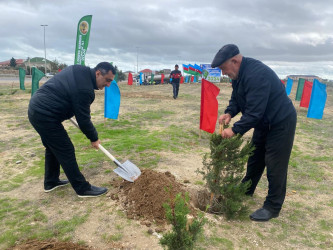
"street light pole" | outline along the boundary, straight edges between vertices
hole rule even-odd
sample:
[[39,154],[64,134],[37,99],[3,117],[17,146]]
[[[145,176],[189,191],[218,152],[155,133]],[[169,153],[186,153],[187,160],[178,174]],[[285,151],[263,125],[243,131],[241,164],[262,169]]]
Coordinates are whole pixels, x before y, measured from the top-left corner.
[[49,25],[41,25],[44,29],[44,53],[45,67],[45,76],[47,72],[46,65],[46,51],[45,36],[45,27]]
[[138,72],[138,51],[140,47],[136,47],[137,51],[137,74]]

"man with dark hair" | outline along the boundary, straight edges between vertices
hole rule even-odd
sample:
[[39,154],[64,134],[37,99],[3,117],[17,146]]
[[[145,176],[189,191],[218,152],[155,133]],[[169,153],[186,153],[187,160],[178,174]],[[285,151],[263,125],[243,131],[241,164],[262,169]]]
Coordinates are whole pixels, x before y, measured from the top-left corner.
[[251,181],[251,185],[246,194],[252,196],[266,166],[267,168],[267,177],[269,184],[269,189],[263,207],[259,209],[250,215],[251,219],[257,221],[267,221],[273,218],[278,217],[284,201],[286,192],[287,173],[288,165],[294,139],[297,117],[295,109],[291,101],[287,96],[284,86],[274,71],[260,61],[242,56],[237,46],[233,44],[227,44],[218,51],[211,65],[213,68],[218,67],[222,70],[222,74],[227,75],[232,79],[232,84],[233,90],[229,104],[224,113],[219,118],[219,123],[228,124],[232,118],[241,112],[242,116],[239,121],[235,122],[231,128],[225,129],[222,133],[222,138],[229,138],[237,134],[242,135],[252,128],[254,128],[252,142],[255,147],[253,154],[248,160],[246,177],[245,175],[243,182]]
[[[31,99],[29,105],[28,112],[28,116],[31,123],[40,136],[45,149],[45,162],[44,191],[49,192],[59,187],[66,185],[70,183],[79,197],[95,197],[107,193],[107,188],[93,186],[86,180],[80,171],[76,160],[74,147],[62,123],[63,121],[75,116],[79,126],[82,131],[91,142],[92,147],[98,149],[100,142],[97,131],[91,121],[90,110],[90,106],[95,98],[95,90],[109,86],[116,73],[115,69],[109,62],[101,62],[93,69],[85,66],[77,65],[69,66],[57,74],[38,89]],[[60,171],[60,165],[61,165],[69,181],[59,179]]]
[[170,79],[172,79],[171,83],[173,86],[173,97],[175,100],[178,96],[180,80],[181,76],[182,76],[181,71],[178,70],[178,68],[179,68],[177,64],[175,66],[175,70],[173,70],[170,74]]

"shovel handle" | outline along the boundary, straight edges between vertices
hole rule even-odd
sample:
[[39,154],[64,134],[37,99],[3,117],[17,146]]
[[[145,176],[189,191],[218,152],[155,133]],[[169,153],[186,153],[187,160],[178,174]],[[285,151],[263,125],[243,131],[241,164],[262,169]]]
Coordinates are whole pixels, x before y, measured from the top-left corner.
[[116,162],[117,161],[111,153],[107,150],[100,144],[99,143],[99,148],[102,152],[103,150],[103,153],[107,156],[114,162]]
[[[113,162],[117,162],[117,161],[110,152],[105,149],[100,143],[99,145],[99,149],[113,161]],[[70,120],[76,127],[80,129],[78,123],[72,118],[70,118]]]
[[224,123],[220,124],[219,129],[219,134],[220,132],[221,136],[224,128],[224,124],[222,124]]

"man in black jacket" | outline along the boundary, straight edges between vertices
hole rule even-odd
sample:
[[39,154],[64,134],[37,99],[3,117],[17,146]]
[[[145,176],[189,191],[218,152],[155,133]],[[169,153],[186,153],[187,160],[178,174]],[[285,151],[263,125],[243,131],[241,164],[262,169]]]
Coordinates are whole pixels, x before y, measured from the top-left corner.
[[224,130],[222,134],[222,138],[229,138],[237,134],[242,135],[252,128],[254,128],[252,142],[255,147],[254,153],[248,160],[246,177],[245,175],[243,182],[251,181],[251,185],[246,195],[252,196],[266,166],[267,168],[267,177],[269,184],[269,189],[263,207],[259,209],[250,215],[251,219],[257,221],[267,221],[273,218],[278,217],[284,201],[286,192],[287,172],[289,160],[293,144],[297,118],[295,109],[291,101],[287,96],[283,85],[274,71],[260,61],[242,56],[237,46],[233,44],[227,44],[220,49],[216,55],[211,65],[213,68],[218,67],[222,70],[222,74],[227,75],[232,79],[232,85],[233,89],[231,98],[224,114],[219,117],[219,123],[228,124],[232,118],[240,112],[242,113],[240,120],[234,123],[232,127]]
[[175,71],[174,69],[170,74],[170,79],[172,79],[171,83],[173,86],[173,97],[175,100],[178,96],[180,81],[181,75],[182,77],[181,71],[178,70],[179,67],[176,63],[175,67]]
[[[75,116],[79,126],[82,131],[91,142],[92,146],[97,149],[100,142],[97,131],[91,121],[90,110],[90,106],[96,97],[94,91],[98,89],[102,90],[105,86],[109,86],[116,73],[115,69],[110,63],[102,62],[97,65],[94,69],[79,65],[70,66],[66,68],[47,81],[32,97],[29,104],[28,112],[28,116],[31,123],[40,136],[45,149],[45,164],[44,191],[49,192],[59,187],[66,185],[70,183],[79,197],[95,197],[106,193],[108,189],[91,185],[86,180],[80,171],[76,160],[74,147],[67,133],[62,124],[63,121]],[[60,171],[60,165],[61,165],[69,181],[59,179]]]

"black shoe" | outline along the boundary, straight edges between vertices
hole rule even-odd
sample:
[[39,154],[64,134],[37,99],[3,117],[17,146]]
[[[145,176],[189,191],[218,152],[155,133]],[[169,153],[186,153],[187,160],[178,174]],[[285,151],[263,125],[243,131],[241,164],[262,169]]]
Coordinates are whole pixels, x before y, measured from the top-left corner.
[[87,197],[96,197],[100,196],[104,194],[108,191],[107,188],[99,187],[98,187],[91,185],[91,188],[87,190],[80,194],[78,194],[78,197],[84,198]]
[[250,219],[254,221],[268,221],[273,218],[275,218],[279,216],[279,213],[274,213],[270,211],[265,208],[260,208],[250,215]]
[[49,192],[50,192],[58,188],[69,184],[69,181],[67,180],[59,180],[58,182],[52,185],[44,185],[44,192],[48,193]]

